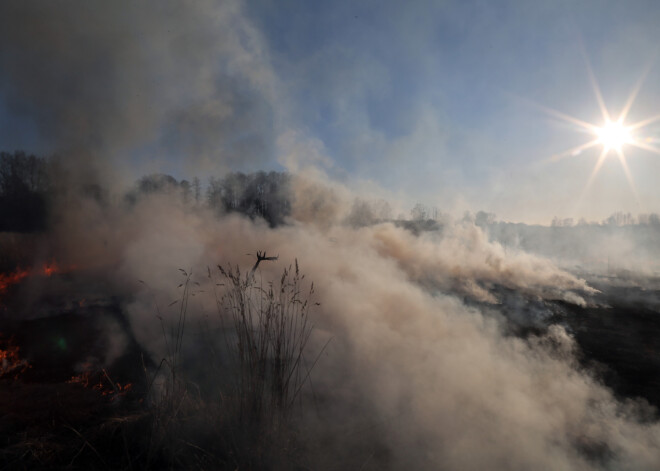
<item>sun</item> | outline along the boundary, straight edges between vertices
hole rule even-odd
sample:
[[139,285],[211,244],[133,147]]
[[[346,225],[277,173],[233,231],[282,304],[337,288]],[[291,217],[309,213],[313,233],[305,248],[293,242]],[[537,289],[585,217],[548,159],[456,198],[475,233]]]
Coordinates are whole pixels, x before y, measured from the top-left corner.
[[627,123],[626,119],[638,93],[650,69],[650,64],[633,89],[618,117],[612,119],[604,101],[597,82],[585,53],[585,59],[591,82],[600,110],[603,120],[600,126],[579,119],[553,109],[540,106],[545,112],[573,124],[578,128],[592,135],[592,139],[584,143],[552,157],[552,161],[567,157],[576,157],[588,149],[600,147],[601,151],[582,194],[584,196],[597,175],[605,160],[608,156],[614,154],[618,159],[631,188],[639,204],[639,199],[632,175],[629,169],[624,149],[631,146],[655,153],[660,155],[660,150],[649,143],[654,140],[640,136],[640,131],[650,124],[660,120],[660,114],[634,123]]
[[618,121],[608,121],[603,126],[598,128],[594,131],[598,139],[599,144],[602,144],[603,148],[608,151],[612,149],[618,152],[621,152],[624,145],[634,143],[634,139],[632,135],[632,131],[629,126],[624,126],[622,122]]

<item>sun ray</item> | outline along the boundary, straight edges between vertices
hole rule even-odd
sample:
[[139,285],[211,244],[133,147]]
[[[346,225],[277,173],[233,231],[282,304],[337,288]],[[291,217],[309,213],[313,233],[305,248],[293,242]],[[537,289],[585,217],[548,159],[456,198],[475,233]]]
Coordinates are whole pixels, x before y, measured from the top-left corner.
[[604,100],[587,54],[584,45],[582,41],[580,41],[580,48],[583,56],[588,73],[590,81],[600,109],[602,115],[605,122],[611,121],[610,116],[605,104]]
[[647,63],[641,75],[630,92],[618,117],[614,120],[608,110],[599,85],[588,57],[583,43],[580,38],[578,42],[583,56],[590,83],[598,105],[602,118],[601,124],[594,124],[523,98],[523,100],[547,114],[555,117],[575,126],[576,130],[588,133],[592,136],[585,142],[569,149],[553,155],[541,162],[554,162],[570,157],[576,157],[583,152],[601,145],[600,153],[576,203],[579,208],[594,183],[606,159],[613,153],[617,156],[628,184],[638,205],[642,209],[642,204],[624,149],[628,146],[633,146],[639,149],[660,155],[660,147],[653,146],[657,141],[645,136],[640,136],[640,130],[660,120],[660,114],[646,118],[631,124],[626,121],[657,58],[657,53]]
[[633,130],[639,129],[649,125],[650,124],[659,120],[660,120],[660,115],[655,115],[655,116],[648,118],[630,125],[629,127],[632,131]]
[[544,106],[543,105],[535,104],[535,105],[548,114],[555,116],[561,119],[566,121],[577,125],[593,133],[597,131],[598,127],[595,125],[561,112]]
[[660,155],[660,149],[650,145],[643,142],[637,141],[633,141],[629,143],[634,146],[648,151]]
[[615,149],[620,162],[624,170],[624,173],[627,179],[632,191],[638,205],[641,209],[641,202],[631,173],[624,154],[621,149]]
[[645,70],[633,89],[626,102],[619,116],[618,121],[623,123],[627,117],[628,114],[642,86],[645,81],[648,74],[650,70],[650,64]]
[[609,152],[608,149],[603,148],[599,157],[592,171],[583,191],[583,196],[587,192],[599,171],[605,160]]
[[623,123],[627,117],[629,111],[644,83],[650,71],[655,63],[657,55],[657,51],[651,58],[646,65],[640,77],[628,98],[628,99],[623,109],[620,114],[618,121]]
[[582,203],[586,196],[595,178],[604,162],[606,157],[609,152],[607,149],[603,148],[599,157],[577,201],[575,206],[579,207]]
[[580,119],[552,108],[540,104],[532,100],[509,92],[504,92],[507,93],[517,100],[521,101],[527,105],[537,108],[547,114],[558,118],[562,120],[576,125],[591,133],[595,133],[598,129],[596,125]]
[[551,156],[549,160],[553,161],[557,161],[568,157],[577,155],[582,152],[586,150],[599,144],[601,139],[596,138],[588,142],[580,145],[579,145],[560,153]]

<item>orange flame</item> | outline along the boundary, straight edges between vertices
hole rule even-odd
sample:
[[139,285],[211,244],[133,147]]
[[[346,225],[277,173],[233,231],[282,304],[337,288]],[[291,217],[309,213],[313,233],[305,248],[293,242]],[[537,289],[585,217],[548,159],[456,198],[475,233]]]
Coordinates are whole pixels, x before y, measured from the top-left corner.
[[16,284],[22,281],[22,280],[30,275],[30,271],[25,269],[18,268],[14,273],[6,274],[0,274],[0,293],[4,293],[10,285]]
[[24,278],[31,276],[40,275],[50,277],[54,274],[69,272],[77,268],[73,265],[63,268],[53,260],[50,261],[45,263],[39,268],[26,269],[19,267],[12,273],[6,274],[0,273],[0,294],[6,292],[9,286],[20,283]]

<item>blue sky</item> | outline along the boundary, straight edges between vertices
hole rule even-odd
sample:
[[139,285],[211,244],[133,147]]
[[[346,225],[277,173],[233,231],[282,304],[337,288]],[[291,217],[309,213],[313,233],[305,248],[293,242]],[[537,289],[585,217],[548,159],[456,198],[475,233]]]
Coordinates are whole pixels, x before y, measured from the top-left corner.
[[[600,219],[615,211],[660,211],[660,191],[653,176],[660,172],[660,155],[624,147],[636,191],[632,190],[616,156],[608,157],[587,191],[585,187],[600,153],[597,148],[554,162],[549,157],[589,139],[581,130],[544,112],[535,103],[599,125],[602,120],[588,74],[588,59],[609,110],[616,115],[648,65],[650,70],[629,115],[629,123],[660,113],[660,65],[654,60],[660,40],[660,3],[649,1],[412,1],[314,2],[298,0],[265,0],[249,2],[156,2],[124,11],[119,7],[48,11],[62,51],[51,52],[16,33],[14,53],[0,56],[16,73],[0,81],[0,148],[24,148],[44,153],[72,137],[50,123],[78,106],[81,117],[109,110],[102,119],[91,119],[90,144],[106,159],[119,162],[127,175],[158,170],[184,178],[229,170],[279,169],[288,166],[291,135],[313,164],[322,166],[329,175],[354,188],[380,186],[382,194],[411,205],[417,201],[449,211],[488,209],[504,219],[547,222],[554,216]],[[31,53],[35,58],[28,66],[68,92],[69,100],[58,102],[21,79]],[[17,23],[31,23],[40,11],[12,11]],[[644,129],[643,138],[659,138],[660,123]],[[66,66],[86,77],[82,87],[64,85],[83,79],[65,70]]]
[[[435,205],[485,206],[498,213],[520,214],[522,218],[533,219],[536,212],[546,217],[551,213],[597,217],[613,210],[646,211],[633,201],[620,171],[607,164],[586,201],[576,204],[599,152],[595,149],[583,155],[585,162],[562,162],[541,166],[543,160],[584,140],[583,133],[549,116],[531,103],[547,106],[598,124],[601,119],[588,76],[587,58],[613,112],[620,108],[654,54],[658,40],[659,8],[653,2],[412,2],[403,7],[397,2],[362,2],[358,8],[342,2],[323,3],[293,1],[260,3],[251,12],[271,46],[274,67],[289,84],[288,90],[310,132],[321,139],[335,162],[349,174],[374,178],[389,188],[401,189]],[[656,112],[657,66],[648,77],[630,116],[642,118]],[[611,197],[604,197],[601,182],[614,187]],[[655,208],[653,193],[643,202]],[[639,192],[646,190],[640,175]]]

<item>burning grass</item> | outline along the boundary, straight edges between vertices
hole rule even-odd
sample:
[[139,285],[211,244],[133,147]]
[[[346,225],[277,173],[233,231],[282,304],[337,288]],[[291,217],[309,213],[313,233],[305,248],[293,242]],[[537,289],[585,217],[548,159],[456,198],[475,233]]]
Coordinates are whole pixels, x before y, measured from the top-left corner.
[[97,370],[88,369],[79,374],[74,376],[67,382],[74,384],[79,384],[86,388],[90,388],[99,392],[104,396],[108,396],[113,400],[126,396],[133,388],[133,383],[126,383],[114,382],[108,373],[105,369]]
[[[186,361],[186,350],[190,345],[188,311],[190,298],[202,292],[190,273],[182,270],[181,294],[175,306],[179,315],[170,323],[160,317],[166,351],[161,361],[155,365],[145,356],[133,356],[131,361],[141,363],[141,375],[126,376],[126,370],[111,371],[94,362],[80,362],[68,380],[47,381],[46,370],[24,377],[23,372],[31,366],[11,339],[0,340],[0,437],[4,446],[0,453],[1,469],[194,469],[291,469],[300,456],[302,438],[296,433],[296,421],[301,412],[302,394],[315,362],[308,354],[307,346],[312,330],[310,311],[313,306],[313,285],[306,285],[297,263],[285,269],[277,281],[256,283],[254,270],[243,273],[238,267],[218,266],[217,271],[208,270],[208,282],[213,286],[218,318],[223,327],[204,342],[209,361],[193,374]],[[53,270],[38,271],[39,276],[57,273],[62,269],[49,265]],[[35,360],[35,369],[48,369],[51,363]],[[33,329],[34,320],[30,323],[17,324]],[[36,272],[24,271],[26,277]]]
[[5,293],[10,286],[20,283],[24,279],[30,276],[30,270],[25,269],[17,268],[14,272],[6,274],[0,272],[0,294]]
[[9,378],[17,380],[30,366],[26,359],[21,358],[19,353],[20,347],[14,343],[14,339],[10,337],[11,338],[5,339],[0,333],[0,379]]
[[68,272],[74,270],[75,266],[65,267],[61,267],[58,263],[52,260],[44,263],[41,266],[29,268],[25,268],[17,267],[13,272],[7,273],[0,273],[0,294],[4,294],[12,285],[18,284],[28,277],[35,276],[44,276],[49,277],[55,274]]

